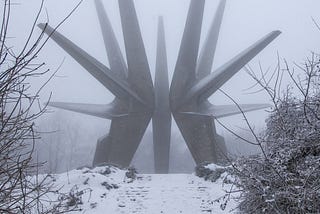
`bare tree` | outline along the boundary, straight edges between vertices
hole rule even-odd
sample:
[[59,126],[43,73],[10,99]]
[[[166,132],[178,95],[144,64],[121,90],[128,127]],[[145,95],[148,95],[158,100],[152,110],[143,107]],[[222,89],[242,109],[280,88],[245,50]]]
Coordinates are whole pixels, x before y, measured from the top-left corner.
[[[39,94],[45,83],[34,93],[30,92],[32,87],[30,80],[48,73],[49,69],[44,68],[45,64],[37,62],[37,57],[41,50],[47,42],[48,38],[44,36],[44,31],[37,34],[35,28],[38,21],[44,5],[44,0],[40,1],[40,6],[23,46],[20,50],[14,47],[9,46],[11,38],[8,37],[8,30],[10,27],[12,4],[10,0],[5,0],[0,3],[2,7],[0,33],[0,213],[46,213],[59,212],[58,205],[48,210],[41,204],[41,198],[51,190],[45,178],[41,179],[36,176],[30,177],[30,175],[37,175],[39,164],[33,164],[31,161],[35,143],[40,137],[35,128],[34,121],[45,112],[46,106],[42,107],[39,102]],[[65,18],[68,18],[78,5],[77,5],[71,13]],[[60,24],[66,20],[64,19]]]

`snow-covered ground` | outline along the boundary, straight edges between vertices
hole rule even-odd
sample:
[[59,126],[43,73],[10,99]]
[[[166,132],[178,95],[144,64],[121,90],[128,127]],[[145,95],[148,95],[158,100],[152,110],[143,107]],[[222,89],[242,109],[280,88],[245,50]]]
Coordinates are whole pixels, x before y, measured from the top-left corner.
[[97,214],[104,213],[112,214],[123,213],[143,213],[147,214],[160,213],[174,214],[177,213],[195,214],[200,213],[228,213],[236,206],[236,202],[232,200],[229,201],[226,208],[222,211],[221,206],[225,200],[225,190],[230,190],[230,185],[222,184],[223,176],[215,182],[207,181],[192,174],[137,174],[135,179],[128,178],[126,174],[128,171],[115,168],[115,167],[104,166],[92,169],[86,168],[79,170],[73,170],[67,173],[53,175],[52,179],[56,188],[61,187],[61,192],[74,196],[74,198],[68,202],[71,207],[75,205],[82,211],[77,211],[73,213]]

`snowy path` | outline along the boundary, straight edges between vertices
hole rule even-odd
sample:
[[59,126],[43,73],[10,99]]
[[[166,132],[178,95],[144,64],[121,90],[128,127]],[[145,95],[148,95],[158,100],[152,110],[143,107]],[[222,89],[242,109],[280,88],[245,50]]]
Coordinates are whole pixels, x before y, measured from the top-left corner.
[[224,189],[229,191],[230,185],[222,186],[222,178],[214,182],[207,181],[192,174],[138,174],[136,179],[132,181],[126,177],[126,171],[115,168],[101,167],[92,169],[85,168],[80,170],[73,170],[68,173],[58,174],[53,176],[56,187],[62,187],[62,191],[68,194],[71,189],[75,190],[73,194],[81,196],[81,203],[77,205],[81,210],[73,213],[98,214],[173,214],[191,214],[212,213],[216,214],[223,213],[228,213],[237,204],[232,199],[225,210],[221,210],[220,203],[215,200],[225,195]]
[[221,213],[220,204],[213,201],[216,199],[224,194],[224,193],[220,186],[214,185],[213,183],[207,182],[192,175],[182,174],[170,174],[168,175],[140,175],[139,180],[133,183],[124,185],[116,191],[111,191],[108,196],[106,202],[111,204],[108,209],[109,213],[179,213]]

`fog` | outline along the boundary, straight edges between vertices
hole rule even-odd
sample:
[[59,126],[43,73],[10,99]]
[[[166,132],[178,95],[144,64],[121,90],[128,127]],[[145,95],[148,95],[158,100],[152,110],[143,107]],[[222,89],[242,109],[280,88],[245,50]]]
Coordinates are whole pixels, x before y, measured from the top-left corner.
[[[318,52],[320,45],[320,32],[313,23],[312,18],[320,22],[319,12],[320,4],[318,0],[303,1],[299,0],[266,0],[262,1],[250,0],[228,0],[223,20],[214,63],[215,68],[221,65],[269,32],[275,30],[279,30],[283,33],[256,57],[249,63],[258,73],[259,61],[264,68],[277,65],[277,51],[281,58],[285,58],[290,62],[301,62],[313,51]],[[45,102],[52,91],[51,100],[58,101],[93,103],[108,103],[113,99],[113,95],[57,45],[53,41],[49,41],[41,53],[38,60],[46,62],[48,68],[54,71],[63,62],[61,67],[56,75],[48,84],[41,94],[41,99]],[[134,0],[152,75],[154,75],[158,16],[164,16],[168,57],[169,75],[171,79],[176,61],[190,0]],[[52,134],[80,131],[72,147],[83,145],[85,149],[78,153],[86,156],[83,164],[90,163],[95,148],[96,140],[109,130],[110,121],[89,116],[50,108],[52,113],[45,115],[39,123],[41,130],[48,129],[59,131]],[[93,1],[85,0],[70,18],[65,21],[58,31],[99,60],[108,66],[108,62]],[[25,2],[21,1],[13,7],[11,23],[14,28],[10,29],[10,36],[19,38],[12,41],[12,45],[19,47],[26,37],[40,4],[40,0],[29,0]],[[221,88],[239,103],[270,103],[268,96],[263,93],[253,93],[256,89],[246,90],[255,83],[245,71],[241,70]],[[194,164],[181,136],[175,124],[172,131],[171,171],[179,172],[192,170]],[[79,2],[72,0],[67,1],[47,0],[39,22],[46,22],[48,19],[51,26],[57,25],[72,9]],[[153,162],[151,126],[149,125],[146,135],[134,159],[134,165],[141,171],[152,171]],[[104,0],[104,4],[123,52],[124,48],[117,0]],[[205,37],[219,1],[208,1],[206,2],[202,33],[202,42]],[[250,121],[258,130],[262,130],[264,126],[264,121],[267,115],[267,111],[262,110],[247,114]],[[243,132],[241,128],[246,128],[242,116],[231,116],[221,121],[238,132]],[[218,92],[209,99],[214,105],[232,103],[228,98]],[[240,148],[223,128],[218,127],[218,132],[225,136],[229,147]],[[34,86],[39,86],[44,82],[43,78],[34,81]],[[62,134],[60,141],[70,143],[70,139]],[[75,129],[63,130],[67,124],[73,124]],[[67,167],[78,167],[76,163]],[[61,167],[60,172],[67,169]],[[88,154],[81,154],[86,150]],[[145,158],[151,160],[146,163]],[[285,79],[284,84],[289,80]],[[54,115],[63,115],[58,117]]]

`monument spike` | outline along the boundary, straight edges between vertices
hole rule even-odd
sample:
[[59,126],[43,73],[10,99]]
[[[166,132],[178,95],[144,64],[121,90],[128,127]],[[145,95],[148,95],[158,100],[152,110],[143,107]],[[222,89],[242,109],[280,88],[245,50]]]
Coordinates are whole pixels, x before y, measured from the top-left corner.
[[95,0],[95,4],[101,29],[105,46],[107,53],[111,72],[123,79],[126,79],[128,71],[127,70],[127,66],[120,49],[118,42],[116,38],[109,19],[102,3],[101,0]]
[[200,39],[204,8],[205,0],[191,0],[184,31],[176,64],[175,69],[172,80],[170,90],[170,103],[172,109],[176,109],[180,104],[180,101],[182,96],[189,87],[191,87],[196,77],[196,69],[199,47]]
[[148,62],[144,45],[139,25],[137,16],[134,5],[133,0],[118,0],[123,33],[126,52],[128,68],[128,81],[130,86],[136,93],[140,95],[145,102],[148,107],[153,110],[154,104],[154,96],[153,85]]
[[200,54],[198,61],[197,68],[197,79],[201,79],[210,74],[211,72],[215,54],[218,40],[222,21],[225,7],[226,3],[226,0],[221,0],[218,6],[214,17],[211,24],[210,29],[202,48]]
[[51,35],[51,38],[81,65],[96,79],[105,87],[119,99],[127,100],[130,98],[132,98],[139,102],[143,104],[146,102],[142,99],[131,89],[126,81],[118,78],[111,73],[109,68],[104,65],[80,48],[57,31],[56,31],[50,26],[42,23],[38,25],[41,29],[45,31],[46,34]]
[[[197,112],[188,112],[194,114],[198,113],[201,115],[205,115],[212,116],[215,118],[220,118],[234,115],[248,112],[258,110],[264,109],[272,106],[269,105],[271,104],[239,104],[239,106],[233,105],[212,105],[211,103],[207,103],[203,106],[201,106]],[[187,112],[182,112],[185,113],[189,113]]]
[[222,66],[208,76],[207,76],[194,85],[187,93],[181,104],[185,104],[189,102],[194,99],[198,99],[199,102],[206,100],[209,97],[215,92],[226,82],[244,66],[261,51],[278,36],[280,35],[281,31],[273,31],[265,36],[261,39],[245,50],[232,59],[227,63]]
[[[234,115],[249,112],[264,109],[271,107],[271,105],[269,104],[239,104],[239,107],[234,105],[225,105],[213,106],[212,111],[211,111],[214,117],[216,118],[220,118]],[[208,109],[209,111],[211,110],[209,109]],[[240,110],[239,108],[240,106]]]
[[49,102],[48,105],[54,107],[66,110],[72,111],[89,115],[107,119],[113,119],[111,118],[127,115],[126,113],[122,112],[121,111],[118,106],[113,103],[107,104],[93,104],[77,103],[57,102]]
[[154,82],[155,94],[155,109],[154,114],[152,119],[153,131],[153,141],[154,151],[156,151],[154,155],[155,173],[168,173],[169,169],[170,140],[171,136],[171,114],[169,100],[169,89],[168,70],[166,48],[164,27],[163,18],[159,16],[158,23],[157,53],[156,58],[155,83]]

